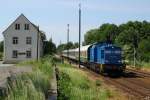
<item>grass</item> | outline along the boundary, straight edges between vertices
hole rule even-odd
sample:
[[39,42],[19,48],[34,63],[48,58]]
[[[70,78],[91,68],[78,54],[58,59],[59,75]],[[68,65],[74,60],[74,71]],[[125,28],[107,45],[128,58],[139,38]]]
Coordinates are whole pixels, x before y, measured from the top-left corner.
[[17,65],[20,66],[31,66],[33,71],[30,73],[24,73],[20,75],[16,75],[11,77],[10,78],[8,82],[9,83],[8,86],[9,93],[7,97],[4,99],[9,100],[45,100],[47,96],[48,89],[50,88],[50,82],[52,75],[52,61],[51,57],[46,57],[38,61],[31,61],[23,62]]
[[149,62],[145,63],[147,62],[143,62],[141,63],[143,67],[148,68],[150,68],[150,62],[148,63]]
[[62,67],[59,67],[58,84],[58,100],[106,100],[114,95],[113,94],[110,90],[109,90],[103,87],[100,80],[91,81],[86,74],[82,71],[78,69],[71,67],[67,64],[60,64],[58,65]]
[[[148,62],[136,61],[136,66],[135,64],[136,68],[141,69],[142,68],[146,69],[150,69],[150,62]],[[134,65],[133,61],[131,62],[130,60],[130,63],[126,64],[133,67]]]
[[44,100],[45,96],[44,92],[41,92],[43,91],[35,87],[35,83],[34,85],[33,80],[31,80],[28,76],[24,74],[25,75],[17,76],[17,77],[15,81],[11,81],[11,83],[9,85],[9,94],[7,98],[7,100]]

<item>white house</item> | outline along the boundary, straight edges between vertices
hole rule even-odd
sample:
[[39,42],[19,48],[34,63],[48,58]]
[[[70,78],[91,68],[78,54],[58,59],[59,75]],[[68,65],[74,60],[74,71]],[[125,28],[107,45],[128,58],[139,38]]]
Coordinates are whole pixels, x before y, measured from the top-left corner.
[[4,59],[3,57],[4,63],[15,63],[19,61],[31,60],[35,59],[39,59],[43,54],[43,42],[46,37],[45,36],[44,32],[40,31],[38,27],[32,23],[22,14],[3,32],[4,40]]

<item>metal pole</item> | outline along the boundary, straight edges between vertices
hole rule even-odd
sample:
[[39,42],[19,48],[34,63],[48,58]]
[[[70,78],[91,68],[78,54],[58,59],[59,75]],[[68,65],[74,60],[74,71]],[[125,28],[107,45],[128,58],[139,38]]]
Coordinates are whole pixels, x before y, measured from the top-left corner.
[[67,56],[69,59],[69,44],[68,46],[69,42],[69,24],[67,24],[67,28],[68,26],[67,31]]
[[136,50],[134,46],[134,67],[136,67],[136,55],[135,57],[136,54]]
[[81,4],[79,4],[79,69],[80,67],[80,61],[81,63],[80,58],[80,46],[81,42],[80,44],[81,40]]
[[38,46],[39,42],[39,26],[38,26],[37,39],[37,60],[38,62],[38,57],[39,55],[38,56],[39,48],[39,44]]
[[136,60],[137,50],[136,52],[138,41],[138,34],[136,32],[134,35],[134,42],[133,40],[134,44],[134,67],[136,67]]

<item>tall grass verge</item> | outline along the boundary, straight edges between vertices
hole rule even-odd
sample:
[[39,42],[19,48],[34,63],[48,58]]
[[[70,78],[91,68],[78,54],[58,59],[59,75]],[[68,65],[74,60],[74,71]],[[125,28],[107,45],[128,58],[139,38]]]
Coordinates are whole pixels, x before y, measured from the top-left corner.
[[105,100],[113,96],[110,90],[106,89],[101,85],[101,81],[99,80],[91,81],[88,77],[84,72],[80,70],[75,68],[69,67],[71,65],[65,64],[60,64],[58,75],[58,100]]
[[50,81],[52,77],[52,71],[53,73],[52,66],[52,58],[50,57],[46,57],[42,59],[41,59],[38,61],[31,61],[23,62],[17,65],[22,66],[31,66],[32,68],[32,72],[28,73],[24,73],[20,75],[16,75],[11,77],[10,78],[8,81],[9,84],[8,85],[9,94],[6,100],[45,100],[48,95],[47,93],[50,88]]

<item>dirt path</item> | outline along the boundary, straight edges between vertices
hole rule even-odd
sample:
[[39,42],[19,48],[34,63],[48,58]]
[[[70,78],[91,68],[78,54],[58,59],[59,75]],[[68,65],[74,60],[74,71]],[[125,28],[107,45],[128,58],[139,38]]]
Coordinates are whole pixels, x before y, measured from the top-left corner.
[[22,67],[11,65],[13,66],[0,66],[0,91],[4,91],[2,90],[5,89],[7,85],[7,78],[11,76],[13,74],[19,74],[27,72],[31,72],[32,71],[32,67],[30,66],[20,66]]

